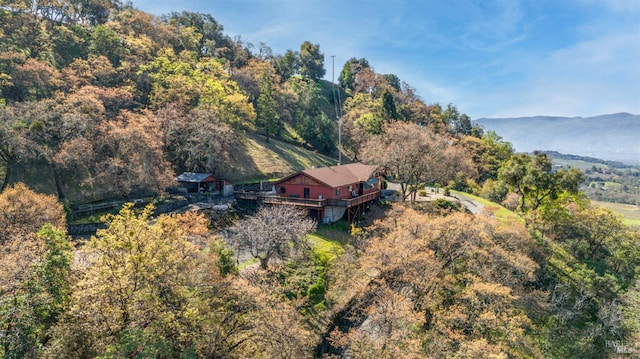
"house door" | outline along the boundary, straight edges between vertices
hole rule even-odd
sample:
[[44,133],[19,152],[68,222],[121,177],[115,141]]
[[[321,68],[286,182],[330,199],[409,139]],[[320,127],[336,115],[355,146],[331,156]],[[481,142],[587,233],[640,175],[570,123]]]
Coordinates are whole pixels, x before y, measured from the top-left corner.
[[360,183],[359,186],[359,190],[358,194],[359,196],[363,195],[364,189],[364,183]]
[[306,198],[310,198],[310,192],[309,188],[304,188],[303,191],[303,197]]

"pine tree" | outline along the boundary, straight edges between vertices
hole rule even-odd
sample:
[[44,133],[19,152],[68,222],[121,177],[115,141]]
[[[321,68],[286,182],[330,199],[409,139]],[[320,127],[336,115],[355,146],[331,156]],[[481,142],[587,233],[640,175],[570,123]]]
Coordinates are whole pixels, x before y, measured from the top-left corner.
[[260,84],[260,94],[257,101],[256,110],[257,119],[256,120],[258,127],[264,131],[268,143],[270,136],[276,136],[279,130],[279,116],[277,110],[277,105],[273,95],[272,85],[268,73],[265,71],[262,76]]

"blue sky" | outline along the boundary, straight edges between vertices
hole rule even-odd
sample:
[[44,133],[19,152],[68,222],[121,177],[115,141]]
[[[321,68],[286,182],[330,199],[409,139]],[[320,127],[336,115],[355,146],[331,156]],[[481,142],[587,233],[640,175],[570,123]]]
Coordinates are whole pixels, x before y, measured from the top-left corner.
[[280,54],[289,49],[297,50],[304,41],[320,44],[320,49],[325,55],[326,78],[331,80],[331,55],[335,55],[335,77],[349,57],[366,58],[377,73],[394,73],[414,88],[426,103],[453,103],[473,118],[488,117],[513,117],[543,115],[568,116],[590,116],[608,113],[625,112],[640,114],[640,0],[321,0],[133,0],[134,7],[156,15],[185,10],[211,14],[224,28],[224,32],[231,36],[240,35],[244,41],[256,44],[263,42]]

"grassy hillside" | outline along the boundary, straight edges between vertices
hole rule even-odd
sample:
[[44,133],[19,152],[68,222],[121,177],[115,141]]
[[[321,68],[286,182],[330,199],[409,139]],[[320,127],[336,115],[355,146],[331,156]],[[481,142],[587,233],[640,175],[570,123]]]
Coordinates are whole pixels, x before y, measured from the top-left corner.
[[596,164],[592,162],[582,161],[584,160],[561,159],[553,157],[553,164],[563,167],[570,167],[577,168],[583,171],[589,170],[595,167],[601,170],[609,170],[610,166],[600,163]]
[[558,155],[565,158],[557,158],[555,154],[551,154],[553,158],[553,164],[565,168],[576,168],[581,170],[584,174],[585,180],[580,189],[592,200],[595,201],[618,203],[624,203],[634,205],[640,204],[640,167],[611,162],[605,163],[601,160],[591,158],[575,159],[567,158],[569,155]]
[[606,208],[622,216],[623,218],[623,223],[635,229],[640,229],[640,206],[628,204],[616,203],[605,202],[599,201],[591,201],[592,204],[598,206]]
[[[296,143],[304,142],[300,135],[289,125],[285,123],[285,131],[279,135],[286,141],[271,138],[268,143],[263,135],[256,133],[249,133],[243,142],[242,147],[233,151],[233,163],[230,170],[223,175],[235,183],[243,183],[267,180],[278,179],[307,168],[337,164],[337,159],[307,149]],[[316,103],[322,111],[331,119],[335,118],[335,113],[332,83],[321,79],[318,83],[320,87],[320,100]],[[341,102],[344,103],[345,93],[336,88],[339,93]]]
[[[248,134],[240,147],[233,149],[233,163],[228,166],[232,169],[223,176],[235,183],[243,183],[281,178],[303,169],[320,166],[335,165],[337,160],[294,144],[272,139],[268,143],[263,136],[255,134]],[[12,177],[12,182],[24,182],[39,193],[57,194],[49,166],[45,163],[37,163],[33,162],[25,166],[19,167]],[[71,179],[62,178],[65,187],[64,191],[71,204],[85,203],[101,199],[95,196],[99,189],[89,189],[81,190],[77,183]],[[0,165],[0,181],[4,179],[5,168]]]
[[243,144],[242,148],[237,149],[234,154],[234,160],[233,167],[228,175],[228,179],[236,183],[242,183],[281,178],[303,169],[320,166],[335,165],[338,160],[296,145],[271,138],[268,143],[263,136],[255,134],[249,134]]

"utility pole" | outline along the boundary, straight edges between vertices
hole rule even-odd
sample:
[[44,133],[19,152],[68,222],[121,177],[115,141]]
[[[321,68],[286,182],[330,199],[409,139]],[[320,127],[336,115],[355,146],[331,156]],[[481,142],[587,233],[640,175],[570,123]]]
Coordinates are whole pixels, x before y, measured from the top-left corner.
[[341,117],[339,113],[339,98],[340,94],[338,93],[336,96],[335,75],[335,55],[331,55],[332,61],[332,88],[333,92],[334,106],[336,117],[338,121],[338,142],[339,140],[338,148],[339,156],[338,165],[342,164],[341,163],[341,152],[342,148],[341,141]]

